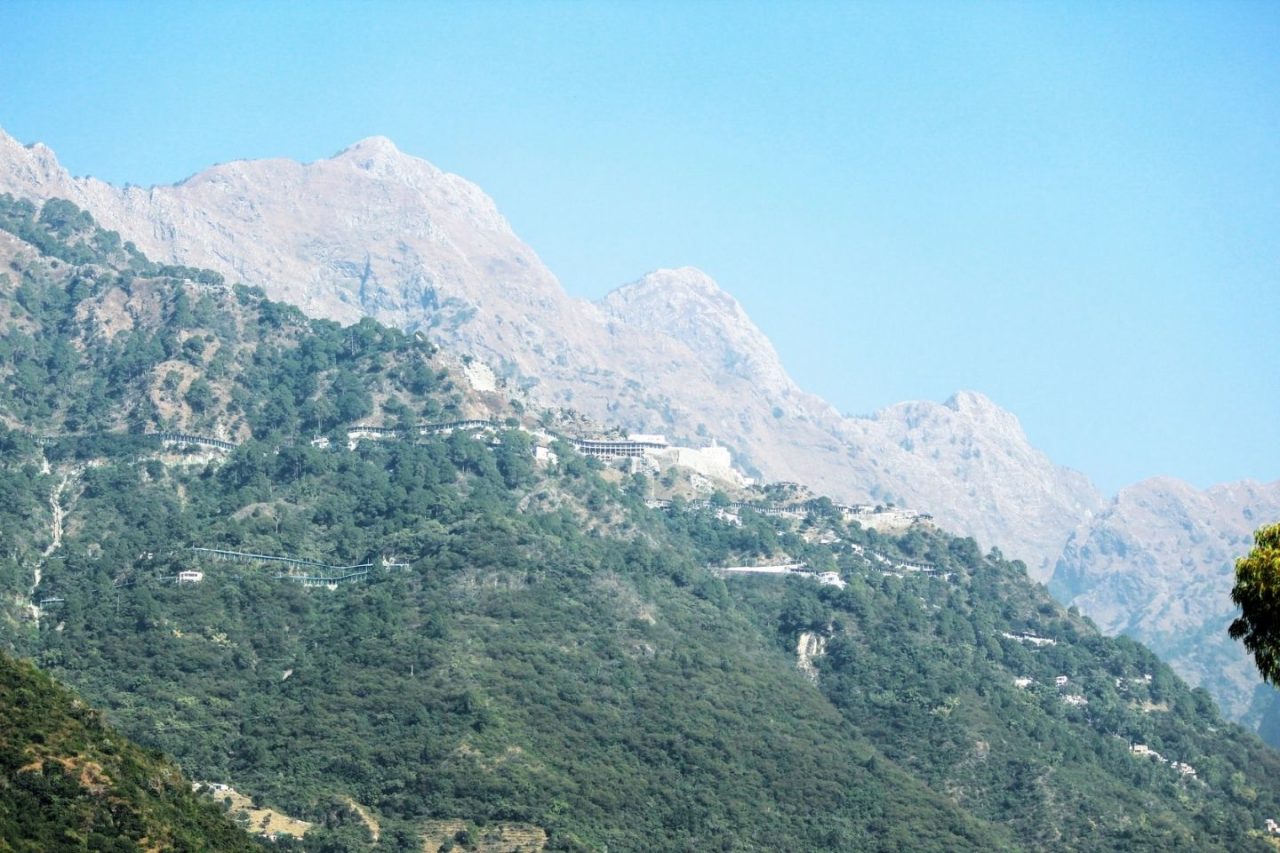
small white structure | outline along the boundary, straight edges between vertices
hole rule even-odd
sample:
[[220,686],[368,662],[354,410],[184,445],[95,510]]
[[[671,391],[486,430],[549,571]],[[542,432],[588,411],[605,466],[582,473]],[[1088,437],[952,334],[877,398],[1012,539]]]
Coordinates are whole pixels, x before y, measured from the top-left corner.
[[1015,686],[1020,689],[1027,689],[1034,683],[1034,679],[1027,677],[1016,677],[1013,682]]
[[1062,703],[1073,706],[1083,706],[1088,704],[1087,698],[1081,695],[1067,695],[1062,697]]
[[228,784],[207,782],[194,781],[191,783],[193,791],[198,789],[202,786],[206,787],[211,793],[218,794],[224,794],[232,790]]
[[715,512],[716,518],[729,524],[738,527],[742,527],[742,522],[738,513],[729,509],[717,508]]
[[1045,646],[1052,646],[1056,645],[1057,641],[1053,639],[1039,636],[1025,632],[1016,634],[1008,632],[1002,632],[1002,637],[1038,647]]
[[821,585],[835,586],[840,589],[846,588],[847,584],[840,576],[837,572],[827,571],[829,572],[822,572],[817,574],[817,579]]
[[725,575],[744,574],[763,574],[779,576],[791,576],[802,577],[816,580],[821,584],[843,589],[848,585],[837,572],[824,572],[816,573],[808,570],[805,563],[788,563],[771,566],[745,566],[709,567],[714,571]]
[[1055,676],[1055,685],[1058,687],[1062,687],[1068,684],[1069,680],[1067,676],[1063,675]]
[[932,519],[929,514],[903,508],[872,505],[839,505],[845,521],[857,521],[862,527],[883,532],[905,531],[918,522]]
[[177,576],[177,582],[180,584],[193,583],[200,583],[203,579],[203,572],[188,570],[186,571],[180,571]]

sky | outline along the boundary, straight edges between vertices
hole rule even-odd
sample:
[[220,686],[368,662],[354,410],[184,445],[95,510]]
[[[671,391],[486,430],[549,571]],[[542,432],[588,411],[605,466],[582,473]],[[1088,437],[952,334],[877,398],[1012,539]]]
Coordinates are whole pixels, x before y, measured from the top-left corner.
[[957,389],[978,390],[1018,415],[1032,442],[1056,461],[1082,471],[1107,493],[1148,476],[1175,475],[1201,487],[1244,478],[1273,481],[1280,473],[1280,4],[1219,2],[857,3],[795,2],[140,3],[7,1],[0,5],[0,127],[23,142],[44,141],[72,173],[143,186],[177,181],[216,162],[265,156],[314,161],[374,134],[480,185],[572,294],[593,299],[658,267],[697,265],[741,301],[799,383],[851,415],[910,399],[944,400]]

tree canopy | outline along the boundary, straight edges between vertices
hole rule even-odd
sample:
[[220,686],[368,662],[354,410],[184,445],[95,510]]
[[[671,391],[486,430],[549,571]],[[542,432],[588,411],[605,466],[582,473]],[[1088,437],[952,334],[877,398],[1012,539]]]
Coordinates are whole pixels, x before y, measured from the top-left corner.
[[1233,639],[1241,640],[1253,656],[1260,673],[1265,680],[1273,684],[1280,682],[1280,522],[1263,527],[1256,531],[1254,548],[1236,563],[1236,580],[1231,599],[1241,608],[1241,616],[1233,621],[1229,627],[1229,634]]

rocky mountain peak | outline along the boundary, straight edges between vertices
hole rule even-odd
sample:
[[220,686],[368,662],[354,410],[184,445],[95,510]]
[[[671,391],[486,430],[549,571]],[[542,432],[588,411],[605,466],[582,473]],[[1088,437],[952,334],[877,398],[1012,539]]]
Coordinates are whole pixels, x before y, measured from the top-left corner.
[[401,156],[405,157],[409,156],[402,153],[390,138],[379,135],[373,135],[362,139],[345,148],[338,154],[337,158],[349,156],[375,156],[386,157]]
[[990,398],[978,391],[966,390],[961,390],[956,392],[943,403],[946,407],[958,412],[991,411],[1000,409]]
[[709,366],[755,380],[779,393],[794,387],[771,342],[752,321],[740,303],[699,268],[687,267],[656,270],[609,293],[597,304],[606,315],[633,328],[664,333],[691,348]]
[[357,142],[341,151],[329,160],[317,162],[353,167],[376,180],[387,180],[411,184],[415,182],[445,186],[458,193],[481,194],[478,188],[456,176],[444,172],[425,159],[414,157],[399,150],[393,141],[383,136],[371,136]]
[[1014,413],[998,404],[987,396],[979,392],[970,390],[961,390],[949,397],[942,405],[953,412],[965,422],[977,429],[994,431],[1009,436],[1016,436],[1020,441],[1025,441],[1025,434],[1020,421]]
[[0,191],[11,187],[34,186],[48,187],[62,185],[70,176],[60,165],[53,151],[40,142],[24,145],[0,128]]
[[966,391],[955,394],[944,403],[916,401],[891,405],[865,418],[848,418],[843,425],[843,434],[854,448],[853,463],[865,471],[857,480],[875,482],[870,498],[929,510],[944,527],[966,530],[982,544],[999,544],[1006,554],[1018,556],[1027,563],[1032,578],[1046,581],[1053,570],[1053,559],[1072,526],[1101,508],[1104,500],[1084,475],[1055,464],[1031,444],[1017,418],[980,393]]
[[661,268],[645,274],[641,279],[618,288],[613,292],[617,294],[651,291],[667,294],[673,298],[681,294],[695,295],[733,305],[741,310],[736,300],[720,287],[711,276],[695,266],[685,266],[676,268]]

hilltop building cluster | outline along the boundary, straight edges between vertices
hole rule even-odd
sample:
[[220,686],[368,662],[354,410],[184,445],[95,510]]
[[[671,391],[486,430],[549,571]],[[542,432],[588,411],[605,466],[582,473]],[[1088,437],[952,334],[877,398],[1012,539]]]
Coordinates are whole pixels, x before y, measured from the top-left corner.
[[[730,450],[713,443],[710,447],[698,448],[670,444],[665,436],[660,434],[632,434],[620,439],[601,439],[569,438],[568,442],[585,455],[602,460],[627,459],[647,461],[657,467],[676,465],[690,469],[704,476],[742,486],[750,486],[753,481],[743,475],[733,467]],[[640,466],[633,464],[633,470],[640,470]]]

